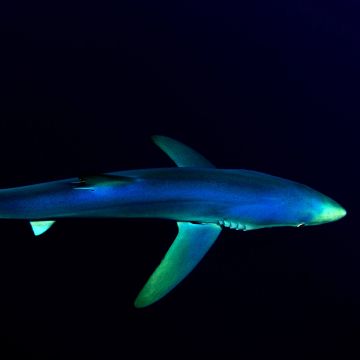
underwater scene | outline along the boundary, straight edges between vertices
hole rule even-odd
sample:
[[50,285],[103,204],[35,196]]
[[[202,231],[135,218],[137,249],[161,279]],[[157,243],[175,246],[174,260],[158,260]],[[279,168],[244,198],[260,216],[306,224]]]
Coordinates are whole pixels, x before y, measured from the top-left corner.
[[344,359],[359,357],[360,315],[360,248],[357,231],[359,207],[359,147],[358,132],[360,84],[360,6],[354,2],[299,1],[205,2],[193,1],[49,2],[15,1],[0,5],[0,146],[2,155],[0,183],[0,281],[1,285],[0,358],[5,359],[94,359],[207,357],[257,359],[268,357],[295,359],[335,357]]

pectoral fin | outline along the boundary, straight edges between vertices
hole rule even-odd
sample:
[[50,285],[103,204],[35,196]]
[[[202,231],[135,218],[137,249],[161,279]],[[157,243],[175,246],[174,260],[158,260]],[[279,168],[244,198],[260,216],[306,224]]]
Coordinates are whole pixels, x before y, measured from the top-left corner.
[[221,227],[214,224],[195,224],[183,222],[178,222],[178,227],[179,231],[176,238],[158,267],[150,277],[145,285],[135,300],[135,306],[139,308],[148,306],[160,299],[168,293],[188,275],[203,257],[217,238],[221,231]]

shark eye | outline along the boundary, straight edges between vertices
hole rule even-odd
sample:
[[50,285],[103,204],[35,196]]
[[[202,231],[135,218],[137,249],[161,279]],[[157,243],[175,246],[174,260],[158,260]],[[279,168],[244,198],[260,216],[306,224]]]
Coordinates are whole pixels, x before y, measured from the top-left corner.
[[301,223],[297,225],[298,228],[306,226],[305,225],[305,223]]

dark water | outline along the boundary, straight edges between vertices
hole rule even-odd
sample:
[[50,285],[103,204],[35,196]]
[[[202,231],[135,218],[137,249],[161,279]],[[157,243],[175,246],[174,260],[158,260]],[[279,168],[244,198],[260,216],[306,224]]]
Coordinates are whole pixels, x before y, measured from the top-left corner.
[[241,3],[195,1],[175,2],[132,1],[88,3],[14,2],[0,8],[0,108],[1,188],[91,173],[171,165],[170,161],[149,141],[152,134],[162,134],[174,137],[194,147],[219,167],[254,169],[302,182],[332,197],[348,210],[348,216],[339,222],[312,228],[267,230],[242,233],[226,230],[200,265],[175,291],[154,306],[141,310],[134,310],[132,303],[146,279],[165,253],[176,233],[175,223],[156,220],[74,220],[60,221],[43,237],[35,240],[28,225],[20,221],[1,221],[0,262],[1,277],[0,348],[2,358],[67,358],[71,357],[124,358],[126,354],[172,358],[195,355],[237,356],[246,359],[281,356],[293,359],[334,354],[342,358],[359,357],[360,247],[358,242],[359,156],[358,139],[360,65],[359,20],[360,6],[355,2],[298,1],[257,1]]

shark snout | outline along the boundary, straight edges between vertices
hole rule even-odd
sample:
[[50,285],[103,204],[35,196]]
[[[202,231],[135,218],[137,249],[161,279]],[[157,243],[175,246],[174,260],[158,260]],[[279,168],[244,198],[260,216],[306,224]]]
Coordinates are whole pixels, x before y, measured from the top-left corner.
[[337,205],[334,205],[330,211],[331,211],[331,216],[333,217],[333,221],[339,220],[340,219],[344,217],[347,213],[347,212],[344,207],[337,203],[334,203]]
[[338,203],[332,199],[328,198],[324,205],[320,214],[319,215],[319,222],[323,223],[326,222],[331,222],[339,220],[344,217],[347,213],[347,212],[344,207],[343,207]]

